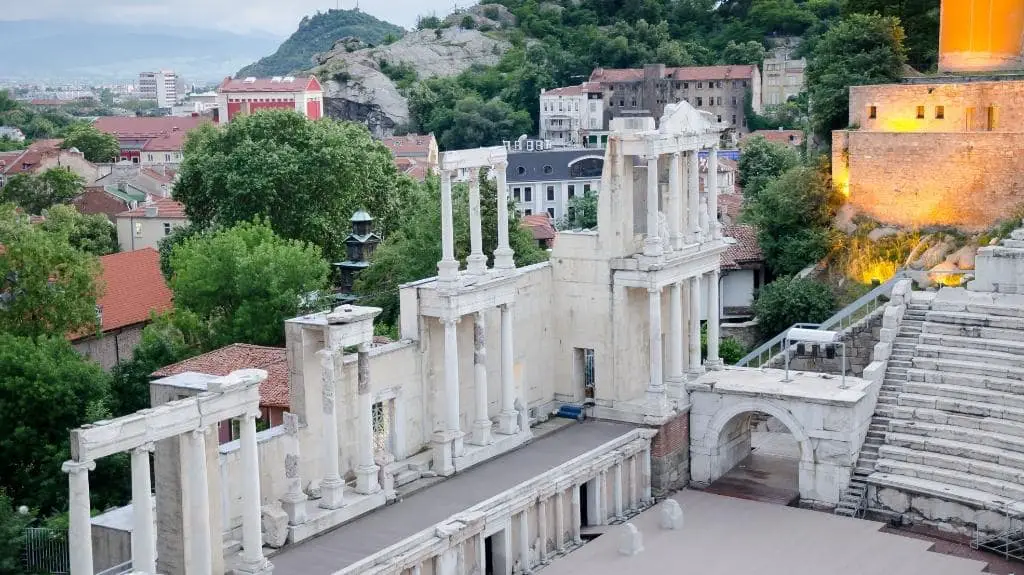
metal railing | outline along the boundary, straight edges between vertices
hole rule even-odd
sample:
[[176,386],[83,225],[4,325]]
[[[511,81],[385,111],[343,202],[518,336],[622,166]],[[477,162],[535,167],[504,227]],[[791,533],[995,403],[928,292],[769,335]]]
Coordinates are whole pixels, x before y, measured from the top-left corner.
[[125,561],[127,562],[112,566],[102,571],[96,573],[95,575],[122,575],[134,572],[133,571],[132,560]]
[[48,573],[52,575],[63,575],[70,572],[70,564],[67,531],[44,528],[26,528],[24,532],[23,563],[27,571],[33,573]]
[[983,531],[976,525],[974,537],[970,546],[975,549],[981,549],[1001,555],[1007,559],[1011,558],[1020,561],[1024,561],[1024,514],[1020,511],[1024,506],[1024,502],[1018,501],[1005,503],[998,509],[1006,519],[1003,529],[995,534]]
[[784,351],[786,334],[793,328],[801,328],[825,330],[842,331],[869,315],[888,299],[896,282],[906,277],[905,272],[898,272],[892,278],[876,287],[847,306],[820,324],[808,323],[798,323],[764,343],[739,360],[735,365],[739,367],[759,367],[765,365]]

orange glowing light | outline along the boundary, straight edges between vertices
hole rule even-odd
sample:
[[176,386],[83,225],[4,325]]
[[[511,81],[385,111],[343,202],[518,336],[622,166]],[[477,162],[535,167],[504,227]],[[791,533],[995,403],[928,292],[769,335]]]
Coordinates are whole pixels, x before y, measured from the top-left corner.
[[1021,53],[1021,40],[1024,29],[1024,4],[1018,0],[944,0],[941,5],[940,28],[940,58],[939,67],[941,71],[978,71],[1003,69],[1018,59]]

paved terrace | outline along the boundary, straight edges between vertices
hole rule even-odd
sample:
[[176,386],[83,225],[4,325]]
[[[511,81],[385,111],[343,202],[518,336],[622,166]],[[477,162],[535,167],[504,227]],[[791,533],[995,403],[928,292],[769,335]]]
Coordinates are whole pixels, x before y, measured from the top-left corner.
[[656,506],[634,518],[632,522],[642,534],[644,550],[629,558],[618,552],[620,527],[616,527],[567,556],[556,560],[543,571],[543,575],[611,575],[691,572],[712,575],[758,574],[759,575],[973,575],[983,573],[986,563],[927,551],[934,543],[878,531],[884,524],[813,511],[687,490],[674,495],[683,510],[685,521],[683,529],[676,531],[661,530],[659,524],[661,508]]
[[380,509],[316,538],[285,549],[271,558],[277,575],[328,575],[396,543],[473,506],[602,445],[634,429],[631,425],[606,422],[589,422],[571,426],[538,439],[518,450],[489,461],[412,495],[399,503]]

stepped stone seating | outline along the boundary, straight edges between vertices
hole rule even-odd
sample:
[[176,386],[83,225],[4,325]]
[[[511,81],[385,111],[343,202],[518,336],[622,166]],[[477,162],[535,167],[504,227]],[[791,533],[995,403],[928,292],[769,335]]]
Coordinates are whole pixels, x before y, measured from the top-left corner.
[[[996,282],[1001,292],[989,293],[959,288],[943,288],[930,303],[888,425],[869,484],[876,490],[870,505],[876,510],[903,515],[953,531],[969,532],[973,525],[992,532],[1001,529],[1006,519],[1000,514],[1008,508],[1024,511],[1024,294],[1024,289],[1017,291],[1012,282]],[[992,287],[992,283],[974,281],[970,287]],[[1008,248],[1024,254],[1024,248]]]

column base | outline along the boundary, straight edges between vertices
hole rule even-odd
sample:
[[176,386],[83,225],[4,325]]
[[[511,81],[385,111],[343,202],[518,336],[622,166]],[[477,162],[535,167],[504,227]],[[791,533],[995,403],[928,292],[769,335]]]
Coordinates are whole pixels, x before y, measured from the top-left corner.
[[467,259],[467,273],[471,275],[484,275],[487,270],[486,265],[487,261],[487,257],[481,254],[476,255],[470,255]]
[[378,480],[378,475],[379,469],[377,465],[371,465],[367,466],[360,466],[355,469],[356,479],[356,492],[365,495],[376,493],[382,489]]
[[441,476],[448,476],[455,473],[455,468],[453,459],[462,455],[464,450],[463,441],[461,432],[447,432],[437,432],[432,436],[433,449],[433,470]]
[[701,243],[703,235],[702,231],[698,229],[698,230],[689,234],[688,239],[688,243],[694,244],[695,243]]
[[516,435],[519,431],[519,415],[517,411],[503,411],[499,416],[499,433],[505,435]]
[[648,391],[646,395],[645,410],[645,415],[649,417],[664,417],[671,414],[671,407],[666,394],[664,391]]
[[491,434],[492,428],[492,424],[490,420],[478,420],[473,423],[471,438],[469,441],[470,445],[483,446],[489,445],[494,442]]
[[644,239],[643,250],[643,255],[649,257],[657,257],[663,255],[663,245],[660,237],[655,236],[653,237],[649,236]]
[[687,373],[687,381],[695,381],[705,374],[705,370],[704,366],[700,366],[690,369]]
[[281,499],[282,508],[289,518],[288,524],[293,526],[302,524],[306,522],[307,518],[306,504],[307,498],[301,495],[293,498],[286,497]]
[[320,489],[321,491],[321,497],[318,505],[320,508],[329,509],[337,509],[344,506],[343,492],[345,485],[343,481],[339,478],[333,479],[324,479],[321,483]]
[[273,573],[274,567],[272,563],[265,558],[261,558],[261,560],[252,562],[242,561],[238,566],[234,568],[234,573],[238,575],[270,575]]
[[666,378],[665,383],[667,395],[670,401],[679,399],[685,396],[685,375],[675,376]]
[[443,260],[437,263],[438,270],[437,283],[447,289],[454,289],[458,287],[459,281],[459,268],[461,264],[456,260],[447,261]]
[[704,367],[706,371],[715,371],[724,369],[724,362],[720,359],[707,359],[704,363]]
[[510,248],[498,248],[493,251],[494,259],[493,268],[501,270],[515,270],[516,267],[514,261],[514,251]]

